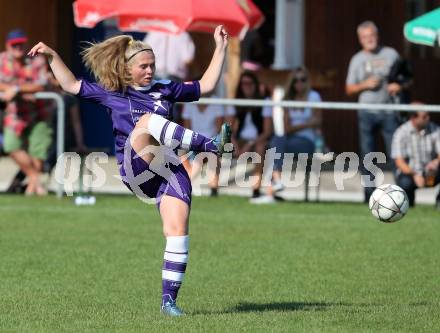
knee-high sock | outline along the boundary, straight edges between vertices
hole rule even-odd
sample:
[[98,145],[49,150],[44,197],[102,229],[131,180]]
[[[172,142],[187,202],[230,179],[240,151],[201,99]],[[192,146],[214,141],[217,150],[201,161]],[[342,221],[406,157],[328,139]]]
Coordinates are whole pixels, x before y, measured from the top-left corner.
[[218,148],[214,143],[212,138],[208,138],[198,133],[194,132],[166,119],[163,117],[152,113],[148,123],[148,132],[161,144],[173,149],[178,148],[199,152],[209,152],[218,153]]
[[184,276],[187,264],[189,243],[189,236],[170,236],[166,238],[166,245],[162,273],[162,304],[170,299],[176,300],[178,292],[181,286]]

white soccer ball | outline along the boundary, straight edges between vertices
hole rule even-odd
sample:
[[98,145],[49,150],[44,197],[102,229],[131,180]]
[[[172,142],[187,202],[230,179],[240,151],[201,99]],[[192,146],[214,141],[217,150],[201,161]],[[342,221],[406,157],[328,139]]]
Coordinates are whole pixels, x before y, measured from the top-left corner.
[[369,207],[373,215],[382,222],[389,223],[395,222],[401,219],[407,212],[409,207],[409,203],[408,198],[404,190],[400,187],[396,185],[388,184],[383,184],[375,189],[371,196],[369,200]]

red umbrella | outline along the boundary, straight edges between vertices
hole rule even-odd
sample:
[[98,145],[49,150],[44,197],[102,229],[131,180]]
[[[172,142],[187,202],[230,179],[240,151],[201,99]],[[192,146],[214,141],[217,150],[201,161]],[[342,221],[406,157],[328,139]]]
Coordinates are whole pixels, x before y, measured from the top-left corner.
[[75,22],[77,26],[91,28],[101,21],[110,18],[117,18],[119,29],[123,31],[160,31],[172,33],[179,33],[183,31],[193,31],[212,32],[217,25],[224,24],[230,35],[243,37],[248,29],[256,28],[264,21],[264,16],[255,4],[250,0],[131,0],[76,0],[73,4]]

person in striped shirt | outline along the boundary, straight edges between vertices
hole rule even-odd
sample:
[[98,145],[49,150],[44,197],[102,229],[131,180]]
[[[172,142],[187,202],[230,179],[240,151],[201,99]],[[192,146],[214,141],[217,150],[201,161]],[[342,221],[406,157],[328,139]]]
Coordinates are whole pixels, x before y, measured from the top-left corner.
[[[393,136],[391,150],[391,157],[394,159],[396,167],[396,183],[406,191],[409,199],[410,206],[414,206],[416,188],[431,187],[440,183],[440,174],[439,170],[440,160],[440,128],[430,120],[429,113],[422,111],[418,111],[410,113],[409,120],[401,125],[395,132]],[[436,207],[440,210],[440,191],[436,198]]]

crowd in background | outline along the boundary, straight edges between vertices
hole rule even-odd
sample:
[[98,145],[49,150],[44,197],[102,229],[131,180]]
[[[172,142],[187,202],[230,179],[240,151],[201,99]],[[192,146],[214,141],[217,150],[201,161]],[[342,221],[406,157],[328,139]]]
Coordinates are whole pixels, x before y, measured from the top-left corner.
[[[6,37],[6,51],[0,53],[0,88],[2,104],[3,130],[0,135],[0,145],[4,153],[9,155],[20,168],[8,191],[30,194],[45,195],[47,191],[40,180],[42,172],[49,172],[56,162],[56,156],[53,131],[56,118],[54,103],[34,99],[33,93],[40,91],[50,91],[61,92],[58,84],[49,70],[45,58],[26,58],[27,36],[22,30],[13,30]],[[215,136],[223,120],[230,122],[233,129],[234,156],[249,152],[257,152],[263,160],[266,149],[273,148],[283,156],[275,161],[271,187],[266,194],[261,193],[263,163],[257,163],[253,171],[256,180],[250,194],[252,203],[268,203],[278,200],[277,193],[284,189],[281,179],[283,157],[286,153],[306,153],[310,155],[323,149],[321,129],[322,115],[320,110],[308,108],[301,109],[287,108],[284,113],[284,136],[274,135],[271,107],[224,107],[217,105],[201,105],[189,104],[175,107],[174,117],[187,127],[206,136]],[[361,158],[368,153],[378,149],[375,143],[375,132],[381,128],[384,139],[387,156],[392,158],[397,183],[407,191],[411,204],[414,204],[414,193],[417,188],[436,185],[440,180],[439,166],[440,154],[440,133],[436,125],[429,121],[429,115],[424,112],[411,113],[408,120],[402,120],[397,112],[358,110],[358,124]],[[380,44],[378,29],[372,21],[360,23],[357,32],[361,50],[353,56],[347,67],[346,92],[348,96],[357,96],[359,103],[410,103],[409,88],[413,84],[410,65],[393,49]],[[184,80],[189,78],[188,67],[194,59],[195,46],[189,34],[171,35],[160,33],[149,33],[144,40],[152,46],[161,63],[157,62],[156,79]],[[243,59],[243,67],[234,97],[245,99],[271,99],[273,91],[259,79],[260,64]],[[66,151],[87,152],[82,131],[79,103],[76,97],[62,93],[66,106]],[[320,102],[322,97],[313,87],[308,69],[302,66],[292,70],[285,88],[284,100]],[[219,161],[216,162],[210,187],[212,197],[218,195],[218,171]],[[203,166],[194,158],[184,164],[191,175],[195,176]],[[249,54],[249,39],[245,39],[243,54]],[[374,188],[365,187],[366,202]],[[362,174],[373,177],[366,169],[361,168]],[[440,208],[440,196],[436,200]],[[252,32],[253,40],[258,40]]]

